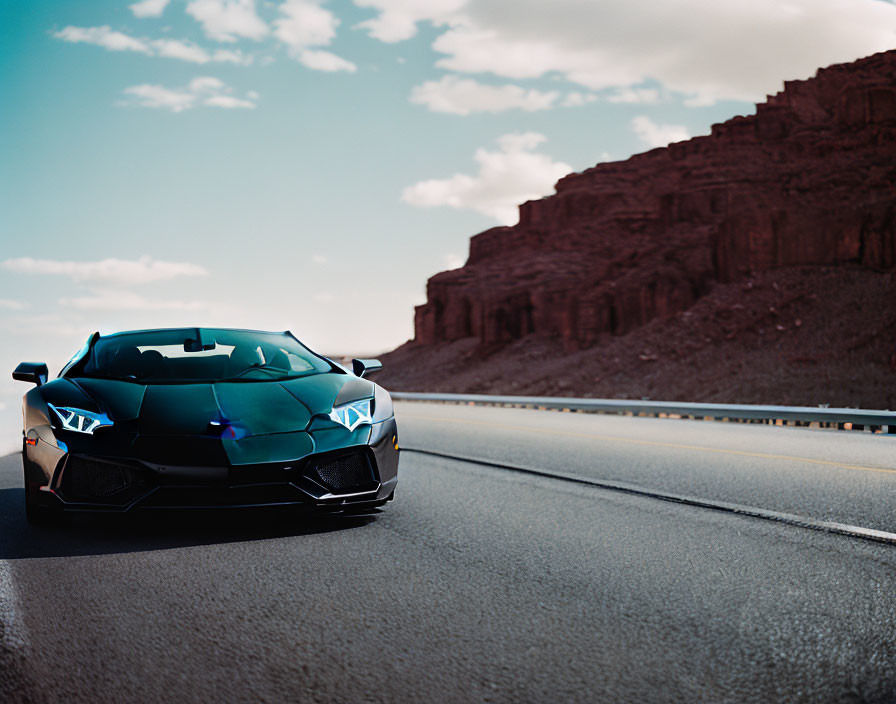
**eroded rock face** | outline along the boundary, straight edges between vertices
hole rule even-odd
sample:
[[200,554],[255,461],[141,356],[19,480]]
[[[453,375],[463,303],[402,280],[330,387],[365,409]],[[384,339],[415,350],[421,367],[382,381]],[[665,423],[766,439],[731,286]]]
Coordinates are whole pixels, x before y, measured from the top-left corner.
[[757,106],[756,114],[714,125],[711,134],[566,176],[557,183],[555,195],[521,205],[519,225],[490,229],[471,238],[469,259],[462,268],[437,274],[427,284],[427,303],[415,309],[415,341],[426,345],[476,336],[486,348],[497,347],[532,333],[559,337],[569,350],[592,346],[602,334],[620,334],[688,308],[717,282],[734,282],[754,272],[783,266],[857,264],[879,271],[896,267],[896,50],[820,70],[812,80],[787,82],[783,91]]

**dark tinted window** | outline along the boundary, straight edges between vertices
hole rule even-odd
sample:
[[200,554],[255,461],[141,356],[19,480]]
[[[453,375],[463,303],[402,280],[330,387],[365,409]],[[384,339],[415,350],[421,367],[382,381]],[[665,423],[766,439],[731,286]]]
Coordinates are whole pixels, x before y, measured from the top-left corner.
[[95,377],[138,380],[145,383],[188,382],[232,380],[267,380],[291,378],[331,371],[330,365],[312,353],[288,334],[214,329],[177,329],[128,333],[100,338],[93,347],[83,368],[83,375]]

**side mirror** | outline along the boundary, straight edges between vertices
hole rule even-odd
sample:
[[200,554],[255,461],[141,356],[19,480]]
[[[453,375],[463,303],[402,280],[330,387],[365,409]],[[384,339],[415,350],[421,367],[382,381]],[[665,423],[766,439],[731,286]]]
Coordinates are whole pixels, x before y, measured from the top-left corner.
[[380,361],[376,359],[352,359],[352,368],[355,375],[359,377],[364,377],[382,369],[382,365]]
[[23,362],[18,365],[12,374],[13,380],[23,381],[33,383],[40,386],[48,381],[48,368],[46,364],[42,363],[35,363]]

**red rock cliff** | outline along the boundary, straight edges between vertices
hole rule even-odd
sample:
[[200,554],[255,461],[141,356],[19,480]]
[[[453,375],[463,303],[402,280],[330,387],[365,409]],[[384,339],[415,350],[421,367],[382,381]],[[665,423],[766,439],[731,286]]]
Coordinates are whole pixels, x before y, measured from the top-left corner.
[[415,342],[426,345],[476,336],[489,349],[533,333],[559,337],[568,350],[592,346],[602,334],[623,334],[649,321],[687,309],[717,282],[733,282],[753,272],[789,265],[857,263],[878,271],[896,266],[896,50],[822,69],[811,80],[786,82],[783,91],[757,106],[756,114],[714,125],[711,134],[566,176],[557,183],[555,195],[521,205],[519,225],[488,230],[471,238],[469,259],[462,268],[437,274],[427,284],[427,303],[415,309]]

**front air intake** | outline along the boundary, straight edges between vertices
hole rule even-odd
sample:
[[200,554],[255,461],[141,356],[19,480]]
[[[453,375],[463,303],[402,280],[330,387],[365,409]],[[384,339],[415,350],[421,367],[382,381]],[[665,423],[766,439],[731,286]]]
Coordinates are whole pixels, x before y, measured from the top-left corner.
[[131,486],[134,480],[134,473],[131,467],[111,462],[99,461],[89,458],[71,456],[65,468],[61,488],[63,493],[67,498],[78,500],[103,499],[114,495]]
[[311,465],[311,476],[320,482],[334,493],[355,493],[376,489],[377,481],[367,454],[362,452],[323,459]]

